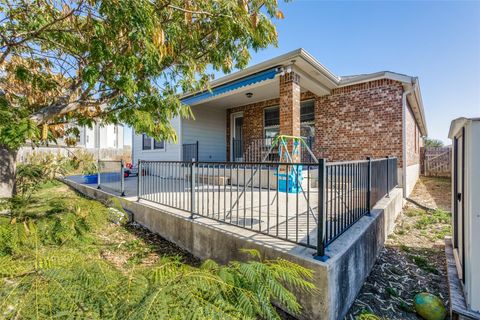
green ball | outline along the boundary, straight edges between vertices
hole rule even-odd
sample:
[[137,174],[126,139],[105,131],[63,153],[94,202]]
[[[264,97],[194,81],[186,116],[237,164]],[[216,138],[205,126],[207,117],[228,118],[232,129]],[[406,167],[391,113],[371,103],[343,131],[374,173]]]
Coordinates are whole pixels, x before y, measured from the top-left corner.
[[447,314],[447,312],[442,300],[438,297],[432,294],[428,293],[418,293],[414,298],[414,307],[418,315],[419,315],[426,320],[444,320]]

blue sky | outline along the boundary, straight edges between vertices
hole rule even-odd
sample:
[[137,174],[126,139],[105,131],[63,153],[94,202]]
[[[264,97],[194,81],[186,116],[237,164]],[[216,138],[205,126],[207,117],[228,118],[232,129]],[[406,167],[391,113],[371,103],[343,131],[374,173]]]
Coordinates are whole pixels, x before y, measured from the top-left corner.
[[449,145],[447,135],[451,120],[459,116],[480,117],[480,1],[454,1],[450,2],[416,1],[358,1],[352,2],[338,1],[294,0],[285,4],[279,0],[285,19],[276,22],[279,36],[279,44],[277,48],[272,47],[252,54],[251,65],[298,48],[302,47],[314,56],[326,67],[339,76],[374,72],[387,70],[419,77],[429,133],[429,137],[440,139]]

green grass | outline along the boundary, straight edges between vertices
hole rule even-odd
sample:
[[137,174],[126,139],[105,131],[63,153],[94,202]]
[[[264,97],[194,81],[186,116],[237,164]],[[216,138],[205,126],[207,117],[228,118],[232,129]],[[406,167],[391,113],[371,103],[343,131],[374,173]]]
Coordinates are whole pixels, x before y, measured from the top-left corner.
[[363,309],[357,317],[356,315],[356,320],[378,320],[382,319],[370,311],[366,309]]
[[438,209],[434,211],[420,211],[420,215],[419,213],[420,218],[416,221],[415,227],[418,229],[425,229],[433,225],[440,224],[449,224],[450,222],[451,217],[450,213],[439,209]]
[[421,269],[434,274],[438,274],[438,270],[436,269],[435,265],[429,262],[429,257],[431,253],[429,249],[420,250],[415,248],[409,247],[404,245],[400,245],[400,250],[406,253],[407,258],[411,261]]
[[407,257],[420,268],[426,271],[434,274],[438,274],[439,273],[435,266],[431,263],[428,260],[428,258],[422,255],[408,254]]
[[394,297],[398,297],[398,293],[395,288],[389,287],[388,286],[385,290],[387,294],[388,293],[390,296]]

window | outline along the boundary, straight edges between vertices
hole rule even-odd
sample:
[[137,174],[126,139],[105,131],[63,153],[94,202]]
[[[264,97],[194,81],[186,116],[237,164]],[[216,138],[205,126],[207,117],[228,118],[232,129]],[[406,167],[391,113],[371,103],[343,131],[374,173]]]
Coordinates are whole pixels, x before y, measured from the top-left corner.
[[278,135],[280,122],[279,115],[280,114],[278,105],[277,107],[272,107],[264,109],[264,137],[267,138],[274,138]]
[[[301,125],[301,135],[307,137],[314,136],[315,108],[315,100],[309,100],[301,102],[300,117]],[[279,134],[280,116],[279,106],[264,108],[264,138],[273,138]]]
[[315,121],[314,112],[314,100],[309,100],[307,101],[301,102],[301,104],[300,119],[301,123],[312,123]]
[[277,106],[275,107],[273,107],[264,109],[264,126],[267,127],[275,126],[279,126],[280,122],[279,115],[279,107]]
[[164,140],[158,141],[154,139],[154,149],[164,149],[165,147],[165,142]]
[[145,150],[151,150],[152,148],[152,139],[145,134],[143,134],[142,137],[142,149]]

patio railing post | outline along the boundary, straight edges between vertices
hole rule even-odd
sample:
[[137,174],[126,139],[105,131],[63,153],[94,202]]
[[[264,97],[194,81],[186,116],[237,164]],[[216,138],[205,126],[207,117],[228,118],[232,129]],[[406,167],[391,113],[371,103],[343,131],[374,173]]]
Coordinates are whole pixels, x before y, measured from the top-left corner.
[[387,184],[386,182],[387,192],[387,196],[385,197],[389,197],[389,168],[390,164],[389,166],[390,159],[389,161],[390,156],[386,156],[386,178]]
[[371,157],[367,157],[368,163],[368,167],[367,172],[368,176],[367,181],[367,202],[368,214],[372,213],[371,212],[371,198],[372,180],[372,166]]
[[199,156],[199,142],[197,139],[196,143],[195,154],[195,158],[193,159],[194,161],[197,160],[198,162]]
[[97,163],[97,189],[101,189],[101,180],[100,165],[100,161],[98,158]]
[[142,193],[141,188],[142,183],[141,183],[140,179],[142,179],[142,170],[141,165],[142,163],[140,159],[138,160],[137,169],[137,201],[139,201]]
[[326,163],[325,159],[321,158],[318,164],[318,214],[317,237],[317,257],[323,260],[325,256],[325,231],[326,221],[325,202],[326,170]]
[[125,196],[125,192],[124,169],[124,163],[123,158],[120,163],[120,174],[121,192],[121,196]]
[[192,219],[194,218],[195,208],[195,174],[196,176],[195,163],[196,159],[192,159],[192,161],[190,167],[190,211],[191,215],[190,218]]

